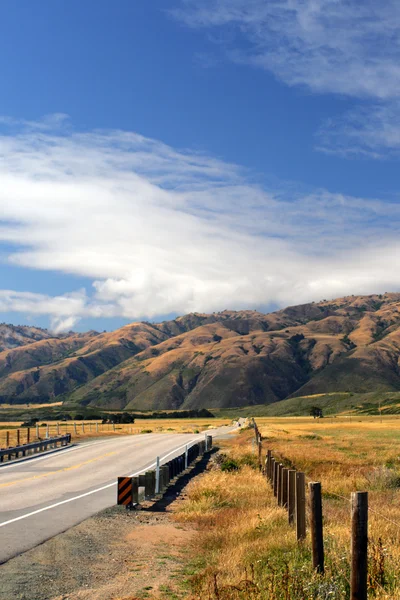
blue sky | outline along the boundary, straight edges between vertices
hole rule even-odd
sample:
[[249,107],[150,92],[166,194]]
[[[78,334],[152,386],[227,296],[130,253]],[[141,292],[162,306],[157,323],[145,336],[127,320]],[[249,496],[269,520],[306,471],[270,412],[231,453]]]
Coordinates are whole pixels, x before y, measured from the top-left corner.
[[39,3],[5,0],[0,5],[0,207],[0,308],[2,321],[48,326],[56,330],[110,329],[136,319],[159,320],[169,315],[229,308],[269,308],[349,294],[400,290],[398,175],[400,139],[400,8],[394,0],[383,3],[336,0],[117,0],[43,0]]

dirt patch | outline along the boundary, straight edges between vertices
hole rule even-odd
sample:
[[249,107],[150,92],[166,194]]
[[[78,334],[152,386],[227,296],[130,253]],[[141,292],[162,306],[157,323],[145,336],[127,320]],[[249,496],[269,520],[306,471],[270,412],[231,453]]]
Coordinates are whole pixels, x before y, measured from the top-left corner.
[[0,591],[0,600],[133,600],[141,598],[167,599],[179,599],[186,595],[184,590],[185,568],[192,552],[188,552],[194,533],[190,528],[174,523],[170,513],[173,509],[173,502],[168,512],[156,512],[146,511],[128,512],[117,507],[103,512],[60,535],[0,566],[0,576],[2,583]]

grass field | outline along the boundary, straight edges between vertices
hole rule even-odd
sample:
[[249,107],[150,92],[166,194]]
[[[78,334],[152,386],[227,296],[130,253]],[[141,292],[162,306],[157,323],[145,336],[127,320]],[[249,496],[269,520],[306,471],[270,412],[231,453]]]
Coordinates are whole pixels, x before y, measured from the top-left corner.
[[[73,442],[89,438],[117,435],[123,435],[147,433],[198,433],[212,428],[230,424],[229,419],[138,419],[132,424],[104,424],[94,421],[73,421],[57,422],[53,421],[39,422],[37,430],[35,426],[30,428],[30,440],[34,442],[37,438],[37,431],[40,438],[44,439],[48,430],[50,436],[61,435],[71,433]],[[0,448],[7,448],[7,438],[9,447],[17,444],[17,431],[20,430],[20,443],[27,443],[27,428],[21,428],[21,420],[12,422],[0,422]]]
[[367,490],[369,494],[370,578],[369,598],[400,600],[400,418],[358,418],[314,420],[310,418],[256,419],[264,438],[263,453],[270,449],[285,463],[305,472],[308,479],[322,482],[326,565],[325,577],[312,573],[309,534],[301,547],[296,544],[294,529],[288,525],[286,511],[278,506],[264,477],[255,467],[255,456],[252,444],[253,431],[245,431],[228,442],[224,442],[222,450],[240,468],[232,471],[212,470],[190,484],[188,501],[183,504],[177,518],[195,524],[198,530],[196,545],[202,550],[193,565],[192,589],[194,598],[229,599],[337,599],[349,599],[350,547],[350,492]]

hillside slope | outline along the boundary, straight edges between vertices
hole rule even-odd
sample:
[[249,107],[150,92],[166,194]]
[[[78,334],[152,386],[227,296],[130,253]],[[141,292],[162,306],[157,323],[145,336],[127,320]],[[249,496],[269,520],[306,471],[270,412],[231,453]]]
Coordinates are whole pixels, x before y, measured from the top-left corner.
[[110,333],[71,335],[61,340],[43,340],[14,350],[0,353],[0,402],[42,402],[59,397],[69,403],[119,409],[133,409],[222,408],[273,403],[288,397],[309,396],[317,393],[389,391],[400,390],[400,293],[368,296],[354,296],[291,307],[269,314],[252,311],[225,311],[208,315],[195,313],[159,324],[133,323]]

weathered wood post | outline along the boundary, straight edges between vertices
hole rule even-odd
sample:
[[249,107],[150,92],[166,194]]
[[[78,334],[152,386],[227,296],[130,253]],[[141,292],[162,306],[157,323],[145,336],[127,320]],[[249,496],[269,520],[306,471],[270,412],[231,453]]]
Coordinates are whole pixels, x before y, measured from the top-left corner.
[[296,499],[296,470],[289,470],[288,473],[288,518],[289,524],[293,524],[295,519],[296,502],[295,497]]
[[302,541],[306,536],[306,509],[305,486],[305,474],[302,472],[296,472],[296,529],[297,541]]
[[26,443],[29,444],[30,442],[30,429],[28,426],[27,430]]
[[368,492],[355,492],[351,494],[351,583],[350,600],[367,600],[367,583],[368,561]]
[[266,460],[266,475],[269,481],[270,479],[271,481],[271,464],[272,454],[271,450],[269,450],[267,451]]
[[278,469],[278,493],[277,498],[279,507],[280,506],[282,506],[282,477],[283,465],[284,464],[280,463]]
[[323,533],[322,499],[321,490],[321,483],[317,482],[309,482],[310,502],[310,522],[312,547],[313,567],[319,573],[324,573],[324,556]]
[[36,439],[39,439],[39,426],[37,422],[36,427]]
[[287,468],[283,468],[282,471],[282,506],[286,508],[288,507],[288,474],[289,470]]
[[278,476],[278,467],[279,463],[274,459],[273,464],[273,492],[275,497],[277,497]]
[[20,431],[21,430],[17,429],[17,444],[15,445],[20,446]]
[[10,433],[7,429],[6,434],[6,447],[7,449],[10,445]]

